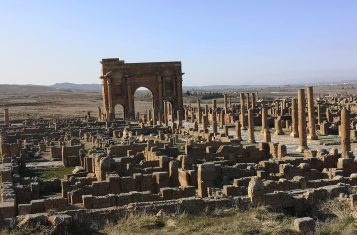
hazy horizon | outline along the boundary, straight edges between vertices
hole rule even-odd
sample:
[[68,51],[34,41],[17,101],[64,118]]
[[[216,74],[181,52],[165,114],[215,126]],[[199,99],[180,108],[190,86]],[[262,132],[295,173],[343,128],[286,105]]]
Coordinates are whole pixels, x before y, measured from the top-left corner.
[[[337,79],[332,80],[316,81],[304,81],[306,82],[300,81],[302,82],[298,81],[289,82],[289,81],[279,83],[263,84],[265,83],[259,84],[218,84],[220,83],[215,84],[211,84],[191,85],[187,85],[183,84],[183,87],[215,87],[213,86],[220,87],[225,87],[234,86],[232,87],[249,86],[255,87],[264,86],[273,86],[271,87],[278,86],[296,86],[319,85],[319,84],[324,85],[347,84],[353,84],[357,83],[357,77],[356,79],[336,80]],[[51,87],[51,86],[55,87],[68,84],[69,85],[76,85],[97,86],[101,86],[101,83],[82,83],[62,82],[56,82],[58,83],[50,84],[30,84],[32,83],[27,84],[23,83],[24,84],[8,83],[0,83],[0,86],[46,86]],[[146,89],[148,88],[142,87],[138,88],[141,89]]]
[[268,1],[187,1],[170,2],[162,0],[152,1],[54,1],[1,1],[0,24],[3,34],[0,38],[0,84],[18,84],[51,85],[57,83],[98,84],[101,67],[99,61],[103,58],[119,58],[128,62],[171,61],[181,61],[184,74],[183,86],[238,85],[275,85],[318,82],[334,82],[357,79],[357,30],[355,26],[357,22],[357,2],[348,0],[340,2],[331,0],[301,1],[284,1],[280,0]]

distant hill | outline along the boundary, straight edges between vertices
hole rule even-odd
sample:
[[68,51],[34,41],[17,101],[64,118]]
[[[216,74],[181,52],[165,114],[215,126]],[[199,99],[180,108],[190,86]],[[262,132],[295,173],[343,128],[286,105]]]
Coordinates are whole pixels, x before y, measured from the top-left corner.
[[266,87],[269,87],[269,85],[209,85],[205,86],[184,86],[183,89],[184,93],[185,91],[198,90],[209,90],[216,91],[214,90],[220,91],[225,90],[244,89],[254,89]]
[[[183,87],[183,92],[190,91],[216,91],[239,90],[262,89],[270,87],[291,87],[311,85],[313,86],[326,85],[352,85],[357,84],[357,79],[344,80],[336,81],[327,80],[323,82],[313,82],[315,81],[307,82],[298,82],[287,84],[255,85],[220,85],[186,86]],[[79,84],[71,83],[65,82],[67,83],[57,83],[53,85],[48,86],[40,85],[32,85],[30,84],[22,85],[0,84],[0,92],[10,93],[13,92],[28,92],[26,91],[35,92],[53,92],[61,90],[62,91],[71,91],[76,90],[80,91],[97,92],[101,92],[101,84]]]
[[74,90],[91,91],[100,91],[101,89],[101,85],[99,84],[83,84],[65,83],[56,83],[56,84],[49,86],[56,89],[67,90]]
[[[245,89],[254,88],[265,87],[267,86],[251,85],[210,85],[206,86],[184,86],[183,89],[184,92],[188,90],[218,90],[237,89]],[[85,84],[65,83],[57,83],[49,87],[62,90],[73,90],[92,91],[100,91],[101,89],[101,84]]]
[[32,85],[28,84],[24,85],[6,84],[0,84],[0,93],[22,93],[26,92],[37,93],[52,92],[56,91],[56,89],[48,86],[36,85]]

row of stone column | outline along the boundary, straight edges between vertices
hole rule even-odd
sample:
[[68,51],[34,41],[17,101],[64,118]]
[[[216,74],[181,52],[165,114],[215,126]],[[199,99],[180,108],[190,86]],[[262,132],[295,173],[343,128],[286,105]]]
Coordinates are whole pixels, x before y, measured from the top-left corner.
[[[307,104],[308,124],[306,121],[306,108],[305,89],[298,89],[298,98],[292,98],[291,105],[291,115],[292,119],[291,126],[291,136],[299,138],[299,146],[297,151],[302,152],[306,149],[308,149],[307,143],[307,139],[317,139],[315,123],[314,101],[313,88],[308,86],[307,91]],[[248,140],[251,144],[255,142],[254,134],[253,111],[250,107],[246,118],[245,113],[246,108],[244,92],[240,94],[241,102],[240,121],[236,123],[236,137],[241,139],[241,128],[248,127]],[[214,135],[218,133],[217,113],[213,110],[216,110],[216,100],[213,100],[213,109],[210,113],[207,104],[202,111],[200,100],[197,100],[198,106],[197,118],[198,123],[202,124],[202,127],[205,131],[210,123],[207,115],[212,114],[211,123]],[[348,121],[341,113],[341,145],[343,144],[342,149],[343,155],[350,150],[349,138],[350,132],[346,130],[347,126],[342,123],[350,122],[348,117]],[[262,119],[262,128],[261,132],[264,136],[264,141],[270,142],[270,134],[267,122],[268,110],[264,106],[261,111]],[[225,94],[225,106],[219,115],[221,120],[221,129],[223,127],[228,136],[228,127],[225,126],[225,119],[226,109],[228,112],[228,96]],[[281,118],[279,115],[275,122],[275,135],[283,134],[281,126]],[[321,121],[321,112],[319,104],[317,108],[318,117],[317,120],[319,124]],[[168,123],[168,113],[166,108],[164,115],[164,123]],[[182,119],[178,117],[179,126],[182,126]],[[184,116],[182,112],[180,115],[178,111],[177,116],[180,117]],[[185,115],[187,121],[188,113],[187,109]],[[194,121],[194,115],[190,118]],[[286,102],[283,107],[287,107]],[[309,134],[307,137],[307,127]]]
[[[241,106],[246,106],[246,109],[252,108],[253,110],[256,106],[257,101],[257,97],[256,93],[240,93],[240,102]],[[228,109],[230,108],[232,104],[231,99],[227,94],[224,94],[224,104],[223,108],[225,112],[225,113],[229,113],[230,110]],[[217,108],[217,100],[213,98],[212,103],[213,110],[216,110]],[[198,104],[198,108],[200,108],[200,101],[198,98],[197,102]],[[245,96],[247,96],[247,102],[245,102]],[[251,95],[251,99],[250,97]]]

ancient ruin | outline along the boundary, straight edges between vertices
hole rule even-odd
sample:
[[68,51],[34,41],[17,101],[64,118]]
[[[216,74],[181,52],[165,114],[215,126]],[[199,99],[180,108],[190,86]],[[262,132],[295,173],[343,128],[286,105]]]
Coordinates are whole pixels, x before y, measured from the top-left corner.
[[[354,154],[357,138],[357,97],[335,96],[314,96],[312,87],[307,88],[308,100],[305,99],[305,89],[298,89],[292,96],[280,97],[265,97],[254,91],[246,91],[226,93],[221,100],[202,100],[196,97],[192,103],[183,103],[181,62],[147,63],[127,63],[118,59],[102,59],[103,108],[98,107],[98,115],[88,114],[80,118],[64,118],[18,119],[11,117],[11,107],[5,108],[1,130],[1,195],[0,212],[1,224],[11,227],[31,220],[41,224],[45,220],[58,231],[65,231],[70,224],[89,224],[94,221],[100,224],[120,219],[131,210],[156,213],[160,210],[171,212],[178,210],[193,214],[217,208],[229,208],[233,205],[241,209],[257,206],[285,209],[302,215],[318,202],[343,196],[356,208],[357,162]],[[139,112],[134,106],[133,91],[142,86],[148,88],[153,96],[153,106]],[[315,226],[314,221],[309,218],[300,218],[293,223],[298,231]],[[125,119],[115,118],[114,111],[116,105],[123,105],[125,112]],[[43,178],[43,173],[52,174],[57,170],[64,171],[63,177]]]

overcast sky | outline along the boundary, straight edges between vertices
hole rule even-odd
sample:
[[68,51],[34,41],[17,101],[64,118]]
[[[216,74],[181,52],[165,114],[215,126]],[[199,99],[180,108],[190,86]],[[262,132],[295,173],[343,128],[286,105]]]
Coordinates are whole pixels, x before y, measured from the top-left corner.
[[200,85],[281,84],[311,81],[327,81],[357,79],[357,1],[317,0],[259,0],[220,0],[182,0],[178,1],[160,0],[129,0],[125,1],[91,0],[74,1],[70,0],[53,1],[49,0],[0,1],[0,84],[42,84],[49,85],[60,82],[87,83],[100,83],[100,59],[115,57],[130,62],[169,61],[181,61],[184,74],[184,85]]

